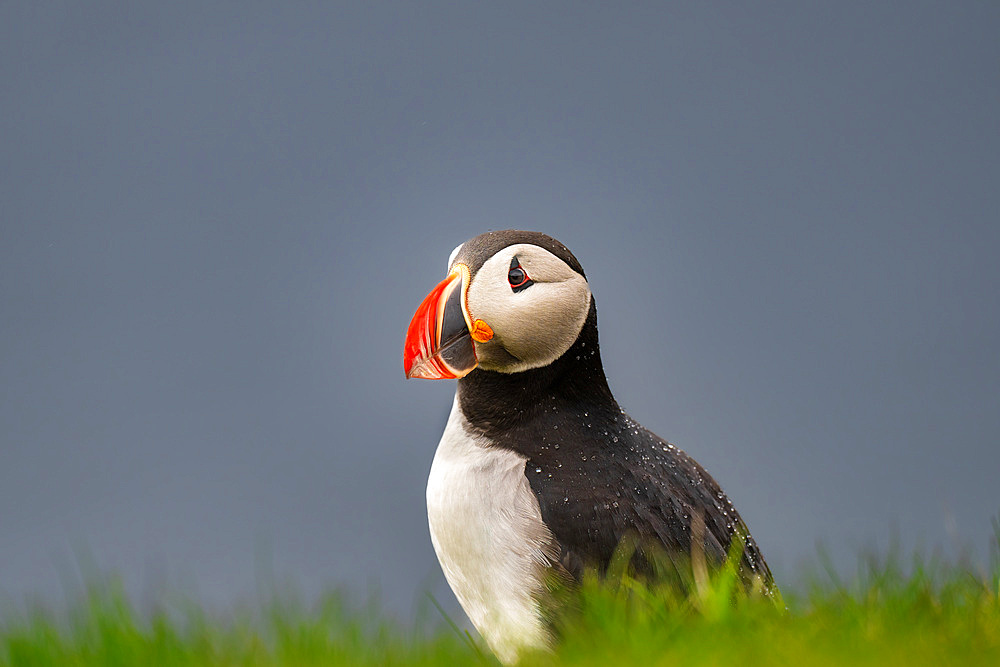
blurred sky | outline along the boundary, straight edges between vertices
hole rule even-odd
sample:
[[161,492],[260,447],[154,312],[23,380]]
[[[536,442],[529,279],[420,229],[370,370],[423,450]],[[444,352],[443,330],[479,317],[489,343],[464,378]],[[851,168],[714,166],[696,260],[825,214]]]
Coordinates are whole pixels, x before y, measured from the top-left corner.
[[139,594],[163,581],[224,605],[253,596],[263,577],[288,578],[303,590],[380,588],[389,606],[405,614],[427,589],[454,607],[428,540],[423,494],[427,472],[451,402],[454,382],[403,381],[402,336],[418,302],[442,278],[451,248],[484,230],[514,227],[544,231],[567,243],[587,270],[597,303],[606,371],[617,398],[636,419],[697,457],[732,496],[780,580],[791,581],[822,540],[843,569],[865,545],[885,546],[894,530],[904,545],[987,553],[991,517],[1000,513],[1000,3],[984,2],[413,3],[33,3],[0,3],[0,602],[16,603],[28,594],[56,598],[83,553]]

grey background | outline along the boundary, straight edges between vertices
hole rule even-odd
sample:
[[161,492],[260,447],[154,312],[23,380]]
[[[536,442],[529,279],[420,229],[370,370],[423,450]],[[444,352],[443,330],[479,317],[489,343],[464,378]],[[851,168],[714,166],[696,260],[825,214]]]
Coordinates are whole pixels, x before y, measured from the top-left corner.
[[32,594],[58,599],[80,553],[121,576],[136,594],[165,583],[223,605],[253,596],[262,578],[288,579],[305,591],[380,588],[390,608],[405,614],[426,589],[453,605],[430,546],[423,504],[424,480],[454,392],[453,383],[402,380],[402,339],[413,309],[440,278],[452,247],[487,229],[514,227],[547,231],[573,248],[587,270],[597,302],[606,369],[616,396],[635,418],[697,457],[732,495],[780,579],[789,582],[822,540],[845,570],[865,545],[885,546],[894,530],[904,545],[986,554],[991,517],[1000,512],[1000,307],[1000,4],[987,2],[594,4],[430,3],[1,3],[0,8],[0,599],[12,605]]

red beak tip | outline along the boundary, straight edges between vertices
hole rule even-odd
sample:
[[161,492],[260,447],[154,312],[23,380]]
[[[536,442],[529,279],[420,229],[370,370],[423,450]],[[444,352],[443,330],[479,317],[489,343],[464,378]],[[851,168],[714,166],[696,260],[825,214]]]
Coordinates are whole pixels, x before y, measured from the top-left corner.
[[[447,309],[465,308],[461,301],[463,295],[461,291],[465,273],[453,272],[433,289],[421,303],[410,322],[404,344],[403,367],[406,378],[433,379],[452,379],[464,376],[475,367],[475,351],[470,337],[458,335],[466,330],[467,315],[463,321],[455,318],[454,310]],[[448,331],[442,332],[445,311],[452,312]],[[469,350],[456,346],[467,345]],[[446,340],[442,349],[442,337]],[[470,360],[472,365],[466,368]]]

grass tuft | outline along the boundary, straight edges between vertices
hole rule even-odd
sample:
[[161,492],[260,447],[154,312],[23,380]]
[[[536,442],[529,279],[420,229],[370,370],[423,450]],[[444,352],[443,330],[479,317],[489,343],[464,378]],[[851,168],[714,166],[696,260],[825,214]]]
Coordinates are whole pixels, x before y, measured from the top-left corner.
[[[712,573],[693,566],[691,593],[679,594],[676,587],[648,587],[622,571],[609,578],[586,577],[570,611],[556,620],[562,641],[554,651],[526,656],[522,662],[529,666],[642,664],[647,665],[1000,665],[1000,549],[995,549],[991,569],[977,572],[973,567],[916,557],[905,563],[897,551],[861,557],[857,574],[847,581],[832,573],[815,577],[799,591],[764,594],[760,589],[746,593],[737,568],[730,565]],[[497,665],[481,642],[446,619],[433,628],[409,628],[392,621],[374,604],[353,605],[343,595],[332,594],[310,606],[289,598],[223,618],[213,618],[196,604],[175,604],[139,614],[118,582],[112,580],[92,585],[67,614],[56,614],[39,607],[20,614],[0,615],[0,666],[71,665],[131,666],[136,665],[310,666],[363,665]]]

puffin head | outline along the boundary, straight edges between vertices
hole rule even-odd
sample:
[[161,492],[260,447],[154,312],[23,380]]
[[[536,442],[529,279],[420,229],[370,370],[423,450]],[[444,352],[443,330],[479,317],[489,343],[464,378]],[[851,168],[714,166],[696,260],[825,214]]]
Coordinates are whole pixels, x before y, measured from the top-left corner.
[[511,230],[481,234],[458,246],[449,257],[447,277],[432,290],[419,306],[409,325],[404,346],[404,371],[407,378],[443,379],[463,377],[476,368],[510,374],[547,366],[567,352],[579,336],[591,309],[592,296],[582,266],[563,244],[543,233]]

